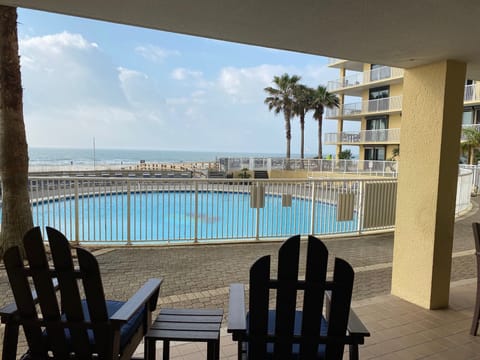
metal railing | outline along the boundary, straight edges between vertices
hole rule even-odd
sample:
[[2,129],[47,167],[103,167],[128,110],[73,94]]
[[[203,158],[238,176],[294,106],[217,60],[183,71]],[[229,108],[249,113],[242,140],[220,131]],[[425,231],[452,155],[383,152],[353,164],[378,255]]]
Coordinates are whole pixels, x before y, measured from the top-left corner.
[[[117,244],[165,244],[282,238],[295,234],[333,235],[338,234],[358,234],[375,230],[390,230],[394,229],[397,179],[314,178],[294,180],[226,179],[157,179],[50,177],[30,177],[29,185],[34,224],[42,227],[51,226],[65,233],[68,238],[78,243]],[[472,190],[478,187],[478,167],[462,167],[459,172],[456,205],[456,216],[469,209]]]
[[341,117],[346,118],[351,117],[356,118],[364,116],[368,114],[377,113],[387,113],[397,111],[401,111],[402,105],[402,95],[391,97],[346,104],[337,108],[326,108],[326,118],[336,118]]
[[[282,238],[295,234],[326,234],[361,233],[365,231],[393,229],[392,218],[384,219],[384,215],[377,213],[378,209],[392,206],[391,201],[395,198],[396,180],[388,179],[373,180],[345,179],[278,180],[212,179],[208,180],[192,179],[143,179],[30,177],[30,190],[33,216],[35,225],[56,227],[69,238],[80,243],[141,244],[170,244],[182,242],[206,242],[222,240]],[[368,199],[375,199],[379,203],[374,206]]]
[[[383,143],[399,143],[400,139],[400,131],[399,127],[394,129],[374,130],[350,131],[331,133],[326,133],[324,136],[324,142],[328,145],[346,143],[344,144],[361,143],[374,143],[378,142]],[[466,124],[462,125],[462,129],[474,129],[480,132],[480,124]],[[461,138],[462,141],[467,140],[462,131]]]
[[370,143],[399,143],[400,139],[400,131],[399,127],[394,129],[373,130],[351,131],[336,133],[326,133],[324,140],[325,144],[340,144],[344,143],[347,144]]
[[327,82],[327,90],[331,92],[331,91],[364,85],[383,80],[395,78],[399,78],[403,76],[404,70],[399,68],[385,66],[378,68],[372,70],[346,76],[342,78]]
[[464,97],[464,102],[480,101],[480,83],[474,83],[476,84],[467,85],[465,86]]
[[374,176],[379,176],[396,177],[398,162],[394,161],[347,160],[341,159],[296,159],[276,158],[264,158],[247,157],[243,158],[219,158],[219,168],[225,174],[245,169],[252,171],[260,170],[267,171],[276,170],[305,171],[309,172],[313,176],[322,176],[322,173],[332,173],[355,174]]
[[456,200],[455,215],[457,216],[471,208],[471,197],[472,193],[476,192],[475,185],[474,185],[478,180],[478,167],[475,167],[475,177],[471,167],[471,169],[461,166],[460,166],[457,185]]

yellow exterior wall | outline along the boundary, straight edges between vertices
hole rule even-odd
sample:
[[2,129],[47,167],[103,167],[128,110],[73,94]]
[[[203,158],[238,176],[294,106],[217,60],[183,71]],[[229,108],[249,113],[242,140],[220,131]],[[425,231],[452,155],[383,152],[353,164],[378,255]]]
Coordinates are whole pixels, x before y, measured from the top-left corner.
[[404,83],[401,140],[401,160],[399,164],[399,170],[392,278],[392,294],[426,308],[433,309],[448,306],[456,192],[461,119],[466,68],[465,64],[452,61],[444,61],[404,71]]
[[401,126],[401,114],[392,114],[394,115],[390,115],[389,118],[388,125],[389,123],[389,128],[393,129],[394,128],[400,128]]
[[403,85],[402,83],[398,83],[396,84],[391,84],[390,87],[390,97],[394,96],[398,96],[403,94]]

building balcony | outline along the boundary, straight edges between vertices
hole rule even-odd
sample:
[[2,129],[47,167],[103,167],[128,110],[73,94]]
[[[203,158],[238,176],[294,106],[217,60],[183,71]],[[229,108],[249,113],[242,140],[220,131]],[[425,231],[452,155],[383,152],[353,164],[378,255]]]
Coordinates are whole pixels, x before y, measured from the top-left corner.
[[401,112],[402,104],[402,95],[391,97],[364,101],[342,105],[338,108],[327,108],[325,116],[330,119],[342,119],[361,120],[361,117],[378,114],[392,114]]
[[473,105],[479,103],[480,103],[480,83],[475,83],[477,84],[467,85],[465,86],[464,99],[464,104],[467,105]]
[[351,131],[335,133],[326,133],[325,136],[324,143],[327,145],[335,145],[339,144],[346,145],[354,145],[378,143],[385,144],[400,144],[400,128],[393,128],[395,129],[373,130]]
[[344,68],[348,70],[356,71],[360,72],[363,71],[363,66],[365,65],[361,62],[335,58],[329,58],[328,61],[328,66],[334,68],[340,68],[338,69]]
[[373,70],[354,74],[331,81],[327,82],[327,89],[329,92],[343,94],[350,96],[361,96],[363,91],[374,86],[380,86],[397,83],[403,81],[403,76],[404,70],[402,69],[385,66]]

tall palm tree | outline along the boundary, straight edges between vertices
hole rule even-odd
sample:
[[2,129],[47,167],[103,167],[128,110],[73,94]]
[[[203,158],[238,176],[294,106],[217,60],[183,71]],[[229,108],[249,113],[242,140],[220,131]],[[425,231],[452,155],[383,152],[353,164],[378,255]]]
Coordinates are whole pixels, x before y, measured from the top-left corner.
[[318,123],[318,158],[321,159],[322,157],[322,132],[323,118],[324,108],[328,108],[339,107],[339,100],[337,96],[328,92],[325,87],[320,85],[314,91],[314,95],[312,103],[312,108],[314,112],[313,117]]
[[273,109],[276,115],[283,111],[284,116],[287,145],[286,148],[286,158],[290,159],[291,128],[291,120],[293,113],[293,106],[295,98],[294,95],[295,89],[301,78],[299,76],[295,75],[290,76],[286,73],[281,76],[274,76],[273,82],[277,87],[266,87],[264,90],[268,95],[264,102],[264,103],[268,105],[270,111]]
[[302,84],[298,84],[295,89],[295,98],[293,110],[295,115],[300,117],[299,118],[301,134],[300,153],[301,159],[304,159],[304,137],[305,117],[308,111],[312,109],[312,104],[313,100],[314,90]]
[[467,152],[468,156],[469,164],[475,164],[475,150],[480,147],[480,130],[475,127],[469,127],[462,130],[462,143],[461,141],[462,150]]
[[0,170],[2,201],[2,213],[0,233],[0,258],[3,257],[5,250],[14,245],[21,245],[21,240],[25,232],[32,227],[33,223],[29,200],[28,185],[28,152],[23,114],[23,107],[21,79],[18,48],[17,23],[17,12],[15,7],[0,6]]

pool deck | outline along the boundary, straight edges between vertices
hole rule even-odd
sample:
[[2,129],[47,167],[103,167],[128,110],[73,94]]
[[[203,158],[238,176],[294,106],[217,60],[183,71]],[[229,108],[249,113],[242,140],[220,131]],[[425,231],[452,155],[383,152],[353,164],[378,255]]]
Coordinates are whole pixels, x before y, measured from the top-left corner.
[[[480,359],[480,337],[468,336],[475,296],[476,267],[471,226],[471,221],[478,221],[478,203],[476,199],[472,211],[456,221],[453,250],[451,298],[450,306],[448,310],[427,311],[390,295],[393,246],[393,233],[348,238],[324,239],[332,260],[334,256],[341,257],[351,263],[355,271],[353,305],[372,333],[365,346],[361,346],[361,359],[414,359],[421,358],[450,359],[453,353],[456,359]],[[164,277],[159,302],[159,307],[223,308],[227,311],[229,283],[240,282],[247,283],[249,267],[258,257],[269,254],[276,254],[281,242],[261,242],[243,244],[222,244],[140,248],[132,247],[99,250],[95,252],[100,265],[106,296],[115,299],[128,299],[146,279],[153,277]],[[205,359],[206,347],[202,344],[176,344],[172,349],[172,357],[176,359]],[[221,359],[236,359],[236,346],[222,328],[221,349]],[[2,265],[0,272],[0,307],[13,299],[5,272]],[[3,342],[3,325],[0,329],[0,337]],[[137,351],[141,357],[144,349],[140,347]]]

